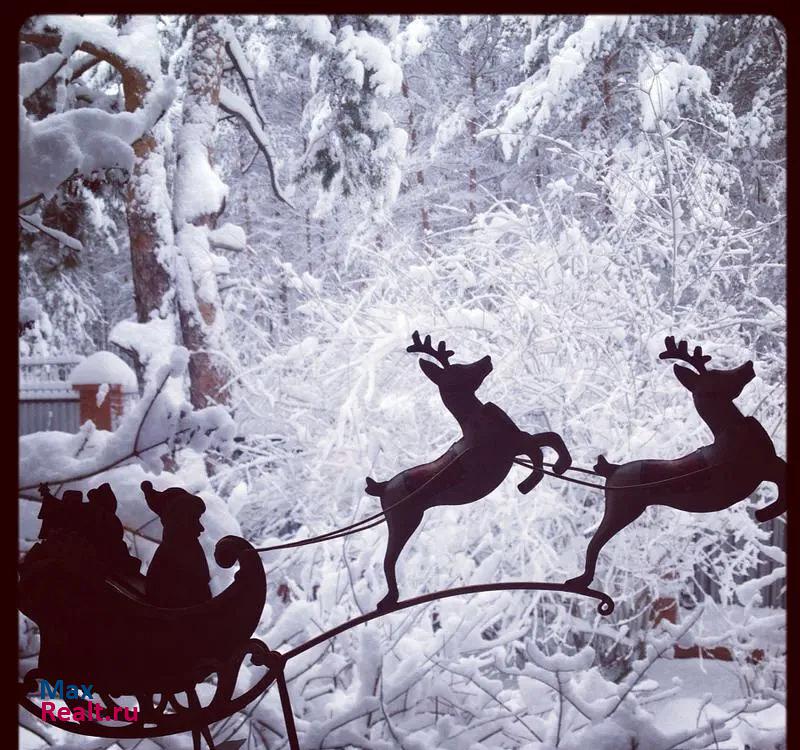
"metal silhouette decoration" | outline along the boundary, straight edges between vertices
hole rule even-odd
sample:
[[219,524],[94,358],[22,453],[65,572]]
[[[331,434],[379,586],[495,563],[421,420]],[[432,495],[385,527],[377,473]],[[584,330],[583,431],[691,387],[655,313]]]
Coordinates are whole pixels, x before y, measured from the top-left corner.
[[162,540],[148,568],[145,584],[146,596],[149,602],[156,606],[184,607],[199,604],[212,598],[209,585],[210,576],[205,554],[199,541],[200,535],[204,529],[200,522],[200,517],[205,511],[205,505],[202,499],[179,488],[170,488],[162,492],[154,490],[151,482],[145,481],[141,486],[149,508],[160,517],[163,527]]
[[[276,683],[278,689],[290,750],[301,750],[284,673],[286,662],[345,631],[386,614],[377,610],[344,622],[283,653],[268,648],[262,641],[251,637],[260,619],[266,596],[266,577],[258,551],[243,539],[228,535],[217,543],[214,555],[218,566],[229,568],[240,563],[233,583],[217,597],[207,598],[208,564],[196,558],[202,501],[178,486],[157,493],[149,482],[141,483],[148,505],[164,522],[164,538],[145,577],[139,572],[140,560],[120,550],[122,525],[116,515],[116,499],[108,483],[88,492],[90,503],[83,503],[81,493],[67,490],[60,501],[41,485],[42,504],[40,539],[25,556],[19,572],[19,609],[40,627],[39,666],[27,673],[19,688],[19,704],[29,712],[54,726],[76,734],[119,739],[148,738],[191,731],[195,750],[200,750],[203,740],[211,750],[240,745],[234,739],[217,745],[208,726],[241,710]],[[563,584],[519,581],[472,585],[425,594],[394,604],[392,612],[443,598],[494,590],[527,590],[568,591]],[[72,711],[83,710],[85,717],[79,723],[44,714],[33,698],[44,680],[52,685],[59,681],[86,689],[81,696],[65,697],[64,702]],[[246,691],[236,695],[237,675],[247,655],[253,665],[266,667],[265,673]],[[181,606],[187,597],[177,586],[183,574],[195,582],[193,595],[202,602]],[[609,615],[615,604],[604,593],[586,589],[579,593],[599,599],[598,612]],[[211,702],[200,704],[197,684],[217,675]],[[130,720],[127,713],[117,719],[121,696],[136,698],[139,712]],[[321,537],[278,546],[296,546],[342,536],[342,530]],[[151,572],[155,564],[157,587],[152,587]],[[358,523],[348,534],[364,529]],[[175,537],[173,523],[181,529]]]
[[745,499],[764,481],[774,482],[778,488],[778,499],[754,513],[759,522],[771,520],[786,510],[785,480],[786,462],[777,456],[770,436],[755,417],[744,417],[733,402],[755,375],[752,360],[732,370],[706,370],[706,364],[712,357],[703,354],[699,345],[690,356],[687,342],[683,340],[676,346],[674,336],[665,338],[665,350],[659,355],[660,359],[677,359],[690,365],[694,370],[675,364],[672,369],[680,383],[691,392],[698,413],[714,434],[714,442],[678,459],[670,460],[637,460],[622,464],[609,463],[601,454],[594,468],[596,473],[606,478],[604,517],[589,543],[584,573],[566,582],[579,588],[587,587],[594,577],[598,554],[604,545],[616,534],[639,517],[649,505],[663,505],[686,511],[704,513],[719,511]]
[[491,493],[507,476],[517,456],[521,454],[528,456],[535,470],[517,486],[522,494],[530,492],[542,479],[543,447],[551,447],[558,455],[554,471],[560,475],[571,466],[571,457],[561,437],[555,432],[532,434],[520,430],[503,410],[491,402],[483,403],[474,394],[493,368],[490,355],[469,364],[452,364],[448,361],[453,354],[442,340],[434,350],[429,334],[422,343],[416,330],[412,336],[413,344],[407,347],[408,352],[424,354],[433,357],[438,364],[420,358],[419,365],[425,375],[438,387],[444,405],[457,421],[464,435],[443,454],[432,462],[402,471],[388,481],[377,482],[367,477],[366,492],[380,498],[388,529],[388,539],[384,562],[388,593],[378,604],[378,610],[388,609],[397,603],[399,594],[396,576],[396,563],[403,548],[420,523],[425,511],[432,507],[473,503]]
[[[201,578],[208,591],[208,568],[204,557],[197,561],[192,543],[185,545],[188,562],[181,559],[181,551],[171,533],[172,520],[165,522],[165,539],[155,556],[157,586],[139,572],[140,561],[120,549],[122,526],[115,514],[116,500],[108,483],[88,492],[89,503],[82,502],[81,492],[67,491],[60,501],[43,485],[40,539],[26,555],[19,569],[19,609],[39,626],[41,644],[37,668],[27,674],[21,687],[20,704],[41,718],[43,710],[28,697],[30,692],[39,692],[38,682],[91,686],[89,695],[64,699],[69,708],[82,708],[91,718],[93,694],[101,696],[104,716],[113,716],[119,696],[135,696],[139,706],[136,721],[119,722],[97,717],[77,723],[48,717],[49,723],[74,733],[113,738],[152,737],[192,730],[197,749],[202,735],[213,748],[208,725],[242,708],[265,689],[264,680],[243,695],[234,696],[238,670],[248,653],[254,664],[273,665],[276,659],[262,642],[250,638],[260,620],[266,596],[266,581],[261,559],[248,542],[235,536],[224,537],[216,544],[215,561],[224,568],[240,563],[233,583],[216,597],[205,596],[201,603],[189,604],[164,569],[174,563],[177,573],[195,581],[189,598],[199,598]],[[173,517],[169,504],[178,516],[197,522],[195,498],[179,487],[156,494],[149,483],[142,484],[149,501],[160,508],[162,519]],[[217,676],[215,693],[209,705],[201,707],[195,686],[213,674]],[[268,674],[271,682],[281,676],[273,668]],[[185,693],[186,706],[176,697]],[[204,570],[191,572],[194,565]]]
[[[80,723],[49,715],[47,723],[76,734],[119,739],[156,737],[191,731],[195,750],[216,747],[209,725],[242,710],[275,682],[278,689],[290,750],[300,750],[284,669],[289,660],[351,628],[392,612],[443,598],[494,590],[538,590],[571,593],[598,599],[598,613],[609,616],[615,604],[607,594],[588,587],[594,575],[598,552],[609,539],[655,503],[695,512],[719,511],[749,496],[763,480],[778,484],[779,499],[755,513],[758,521],[770,520],[786,510],[785,483],[786,466],[758,421],[739,412],[732,402],[754,376],[752,361],[730,371],[708,371],[700,346],[689,356],[687,344],[668,337],[662,359],[681,359],[697,371],[675,365],[677,379],[692,393],[698,412],[714,433],[714,443],[675,461],[645,460],[613,465],[600,456],[594,471],[574,466],[562,439],[554,432],[531,434],[521,431],[497,405],[478,401],[475,392],[492,369],[490,356],[468,364],[451,364],[444,340],[435,349],[415,331],[409,352],[430,355],[438,364],[420,359],[420,368],[439,388],[444,405],[458,421],[464,435],[437,460],[402,472],[384,483],[367,478],[367,492],[381,499],[382,512],[318,536],[256,549],[239,537],[227,536],[217,542],[213,556],[220,567],[240,566],[231,585],[215,597],[210,596],[208,565],[200,541],[205,503],[179,486],[157,492],[149,481],[141,484],[147,506],[162,519],[163,537],[145,576],[140,572],[141,561],[128,552],[114,494],[108,482],[88,491],[88,503],[78,491],[67,490],[59,500],[42,484],[39,541],[29,550],[19,569],[19,609],[39,626],[41,643],[37,667],[28,673],[19,687],[19,705],[42,719],[42,707],[31,698],[43,681],[81,686],[83,695],[66,695],[64,702],[69,709],[90,708],[98,695],[105,717],[91,711]],[[517,487],[526,494],[546,475],[606,491],[605,516],[590,543],[584,573],[564,583],[518,581],[462,586],[399,601],[395,567],[399,554],[429,507],[470,503],[486,496],[504,480],[514,463],[532,471]],[[375,610],[340,624],[281,654],[252,636],[260,620],[266,597],[266,578],[259,553],[320,543],[363,531],[386,521],[389,532],[384,567],[389,590]],[[246,657],[266,670],[248,690],[236,693],[237,676]],[[213,696],[202,705],[196,686],[214,676]],[[607,478],[606,486],[565,476],[567,470]],[[117,711],[134,697],[139,713],[117,719]],[[554,465],[543,460],[542,447],[552,447],[558,457]],[[218,750],[240,744],[233,740],[216,746]]]
[[[124,540],[123,526],[116,515],[117,502],[109,484],[105,483],[87,492],[89,503],[84,503],[81,492],[69,490],[64,492],[62,500],[55,498],[45,484],[40,487],[42,506],[38,516],[42,521],[40,537],[43,541],[70,531],[88,540],[101,567],[115,574],[136,576],[142,563],[130,554]],[[28,553],[27,560],[33,560],[44,548],[38,544]]]

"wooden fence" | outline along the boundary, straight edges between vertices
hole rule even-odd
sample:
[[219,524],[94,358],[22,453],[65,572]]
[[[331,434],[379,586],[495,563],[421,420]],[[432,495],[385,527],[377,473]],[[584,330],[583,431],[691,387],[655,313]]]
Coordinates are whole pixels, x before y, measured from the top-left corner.
[[121,415],[139,395],[135,390],[125,389],[118,385],[111,385],[105,396],[98,399],[98,390],[101,384],[70,385],[69,378],[72,371],[84,358],[75,355],[48,357],[21,357],[19,361],[18,405],[18,436],[41,431],[77,432],[81,424],[91,419],[99,429],[114,429]]
[[81,422],[80,418],[79,395],[70,385],[68,381],[70,372],[80,361],[82,357],[70,356],[59,357],[21,357],[19,361],[18,418],[18,436],[29,434],[33,432],[53,430],[67,432],[77,432]]

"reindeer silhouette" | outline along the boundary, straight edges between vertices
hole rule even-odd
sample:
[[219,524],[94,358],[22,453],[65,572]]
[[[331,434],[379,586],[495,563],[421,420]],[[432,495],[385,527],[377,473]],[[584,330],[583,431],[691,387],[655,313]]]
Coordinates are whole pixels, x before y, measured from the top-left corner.
[[[553,470],[560,475],[571,466],[571,457],[561,437],[554,432],[530,434],[519,429],[503,410],[492,403],[482,403],[474,394],[493,368],[490,355],[469,364],[450,364],[449,359],[455,352],[446,349],[445,341],[440,341],[437,349],[433,349],[429,334],[422,343],[416,330],[412,336],[413,343],[406,351],[432,356],[439,364],[420,358],[419,364],[424,374],[438,386],[443,403],[459,423],[463,436],[436,460],[401,472],[388,481],[378,482],[367,476],[365,492],[380,498],[388,527],[388,541],[383,565],[389,592],[378,605],[380,612],[389,609],[399,600],[395,568],[398,558],[406,543],[419,525],[426,510],[435,506],[468,504],[485,497],[507,477],[516,455],[527,455],[536,467],[541,468],[543,461],[542,447],[551,447],[559,455]],[[544,474],[535,470],[517,486],[521,493],[527,494],[540,482]]]
[[612,537],[639,517],[649,505],[663,505],[690,512],[709,513],[727,508],[751,495],[762,481],[774,482],[778,488],[778,499],[754,514],[761,523],[772,519],[786,511],[785,483],[786,463],[776,455],[771,438],[755,417],[744,417],[733,402],[755,375],[752,360],[732,370],[706,370],[705,364],[711,359],[698,345],[689,356],[687,342],[682,340],[676,348],[674,336],[665,338],[665,351],[659,355],[660,359],[677,359],[691,365],[697,372],[676,364],[673,369],[678,381],[693,394],[695,409],[714,434],[714,442],[678,459],[670,460],[637,460],[619,465],[610,463],[601,454],[594,469],[607,479],[604,517],[589,543],[584,573],[565,582],[579,588],[586,588],[594,578],[598,553]]

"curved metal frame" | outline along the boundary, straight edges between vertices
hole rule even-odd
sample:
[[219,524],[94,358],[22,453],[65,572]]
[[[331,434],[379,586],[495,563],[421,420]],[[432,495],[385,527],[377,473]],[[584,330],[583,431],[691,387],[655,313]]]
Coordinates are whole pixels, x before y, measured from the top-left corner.
[[[285,664],[292,658],[356,626],[397,611],[444,598],[490,591],[515,590],[538,590],[574,593],[598,599],[597,613],[607,616],[613,612],[615,605],[610,596],[595,589],[578,589],[559,584],[543,582],[501,582],[460,587],[426,594],[399,602],[390,609],[371,612],[345,622],[284,653],[271,650],[259,639],[251,639],[243,650],[228,662],[202,668],[199,672],[215,672],[220,675],[217,692],[208,706],[191,706],[195,686],[188,686],[186,691],[190,706],[185,708],[172,699],[175,695],[161,696],[158,717],[147,713],[138,722],[110,726],[93,721],[80,724],[56,719],[45,723],[68,732],[88,736],[127,739],[165,736],[190,731],[196,736],[202,732],[209,746],[213,747],[207,728],[210,724],[228,717],[241,710],[277,681],[290,750],[300,750],[291,703],[284,675]],[[243,661],[249,653],[255,666],[267,666],[267,672],[249,689],[237,697],[220,697],[220,691],[231,682],[222,675],[233,676],[233,684]],[[41,708],[27,696],[37,675],[35,669],[28,673],[20,687],[24,692],[19,697],[20,705],[41,720]],[[169,703],[180,710],[173,714],[164,713]]]

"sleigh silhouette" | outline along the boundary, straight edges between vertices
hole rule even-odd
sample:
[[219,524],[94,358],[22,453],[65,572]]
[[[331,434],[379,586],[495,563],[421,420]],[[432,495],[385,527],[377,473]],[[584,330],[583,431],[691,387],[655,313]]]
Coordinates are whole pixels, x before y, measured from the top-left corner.
[[[66,533],[42,541],[30,552],[20,568],[19,609],[39,626],[41,646],[37,668],[26,674],[19,702],[40,718],[42,709],[28,694],[39,691],[38,682],[93,685],[92,692],[103,699],[104,713],[110,716],[120,696],[137,700],[139,712],[134,721],[121,723],[100,719],[77,723],[51,719],[49,723],[75,733],[122,738],[165,735],[192,730],[197,748],[201,733],[213,748],[208,725],[246,705],[277,677],[271,669],[246,693],[235,695],[237,677],[243,660],[249,653],[253,664],[271,666],[272,654],[262,642],[251,638],[262,614],[266,595],[266,579],[260,556],[246,540],[230,535],[217,542],[214,555],[216,563],[225,569],[240,565],[233,581],[222,593],[197,606],[169,608],[150,605],[144,595],[144,575],[134,573],[121,576],[104,576],[96,569],[93,552],[78,534]],[[196,686],[215,673],[217,677],[210,702],[201,705]],[[90,697],[65,700],[69,707],[85,707]]]

